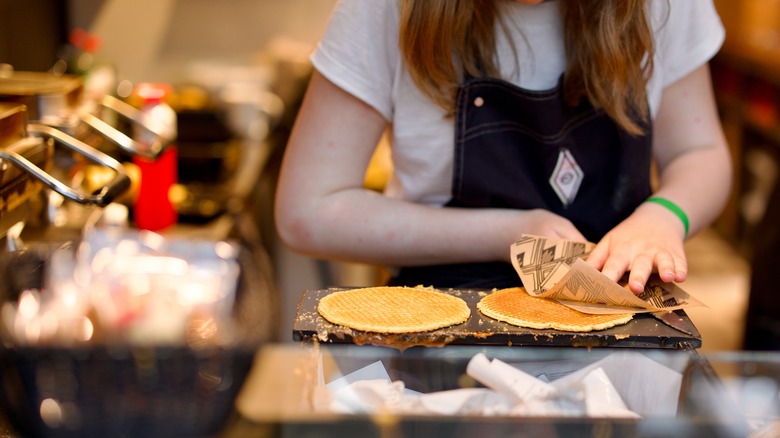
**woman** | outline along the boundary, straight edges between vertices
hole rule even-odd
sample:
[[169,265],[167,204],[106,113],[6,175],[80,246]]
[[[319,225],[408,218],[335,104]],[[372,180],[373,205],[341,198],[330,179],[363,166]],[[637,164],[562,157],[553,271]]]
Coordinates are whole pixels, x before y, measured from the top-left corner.
[[[683,282],[688,275],[683,240],[708,225],[723,208],[730,186],[729,156],[716,111],[706,62],[719,50],[725,32],[710,0],[579,0],[575,1],[441,0],[342,0],[334,11],[329,28],[312,58],[315,70],[286,152],[277,195],[276,219],[281,238],[292,248],[312,256],[400,267],[391,283],[445,287],[509,287],[520,283],[509,262],[509,247],[522,234],[599,242],[587,261],[616,282],[627,272],[630,289],[638,294],[653,271],[665,281]],[[394,172],[384,195],[362,188],[364,174],[375,146],[386,128],[391,135]],[[658,168],[658,183],[650,186],[651,160]]]

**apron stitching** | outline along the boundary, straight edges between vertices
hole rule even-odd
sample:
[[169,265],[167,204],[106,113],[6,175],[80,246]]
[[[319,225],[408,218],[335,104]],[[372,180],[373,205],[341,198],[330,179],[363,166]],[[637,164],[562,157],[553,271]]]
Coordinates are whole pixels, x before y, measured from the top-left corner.
[[484,88],[497,89],[508,92],[516,96],[522,96],[531,100],[548,100],[559,97],[561,93],[560,86],[549,90],[540,90],[538,91],[523,89],[509,83],[497,82],[488,78],[478,78],[470,81],[466,86],[468,88],[475,86],[481,86]]
[[559,133],[548,135],[540,134],[522,124],[506,122],[501,122],[487,123],[473,127],[470,131],[478,131],[464,134],[460,141],[461,143],[478,137],[484,135],[499,132],[512,131],[521,132],[530,136],[541,143],[557,144],[567,136],[575,129],[581,126],[585,123],[596,118],[602,113],[594,110],[573,119],[563,127]]
[[[456,150],[459,156],[454,160],[453,167],[453,175],[455,179],[453,182],[453,195],[460,195],[462,192],[462,187],[464,178],[463,175],[464,170],[462,165],[463,157],[465,153],[465,147],[457,147]],[[465,117],[461,117],[459,121],[459,127],[456,140],[457,144],[463,145],[466,140],[466,124]],[[458,94],[457,112],[461,113],[467,109],[466,107],[468,100],[468,90],[464,88],[463,93]]]

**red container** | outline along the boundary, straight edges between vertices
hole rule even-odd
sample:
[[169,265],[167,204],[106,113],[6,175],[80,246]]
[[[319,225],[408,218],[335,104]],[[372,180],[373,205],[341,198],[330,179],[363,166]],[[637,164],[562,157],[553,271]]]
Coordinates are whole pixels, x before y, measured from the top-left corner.
[[164,152],[156,159],[152,159],[141,156],[135,156],[133,162],[138,166],[141,178],[138,196],[133,208],[134,221],[137,228],[152,231],[159,231],[174,225],[177,221],[177,213],[173,204],[170,199],[169,194],[171,187],[177,182],[177,151],[175,146],[168,146]]
[[[177,213],[169,195],[173,185],[177,183],[177,151],[174,144],[170,144],[155,158],[139,155],[134,156],[133,161],[139,168],[141,178],[138,196],[133,207],[133,217],[136,227],[140,229],[154,231],[161,231],[177,223]],[[143,101],[141,122],[148,128],[159,135],[175,139],[177,135],[177,117],[175,111],[165,103],[165,99],[171,92],[171,87],[167,84],[142,83],[137,86],[136,93]],[[141,144],[153,142],[148,131],[141,131],[136,137]]]

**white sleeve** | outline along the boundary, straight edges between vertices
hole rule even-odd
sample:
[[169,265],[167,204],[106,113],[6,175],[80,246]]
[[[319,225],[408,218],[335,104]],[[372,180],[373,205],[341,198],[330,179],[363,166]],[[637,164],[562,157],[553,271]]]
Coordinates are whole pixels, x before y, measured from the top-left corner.
[[396,68],[400,56],[398,46],[398,12],[397,1],[389,0],[340,0],[333,11],[326,31],[311,58],[314,68],[325,77],[339,87],[375,108],[388,120],[392,120],[393,110],[392,93]]
[[725,30],[712,0],[668,0],[656,0],[662,3],[667,3],[669,7],[659,7],[655,9],[654,24],[657,37],[656,41],[657,59],[661,62],[663,71],[663,87],[667,86],[675,82],[707,62],[721,49],[725,36]]

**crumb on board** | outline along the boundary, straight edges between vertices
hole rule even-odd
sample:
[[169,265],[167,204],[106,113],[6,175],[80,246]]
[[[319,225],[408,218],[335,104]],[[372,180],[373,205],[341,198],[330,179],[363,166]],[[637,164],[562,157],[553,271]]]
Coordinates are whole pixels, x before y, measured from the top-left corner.
[[317,333],[317,337],[320,341],[325,342],[329,341],[328,340],[329,335],[328,331],[318,331]]

